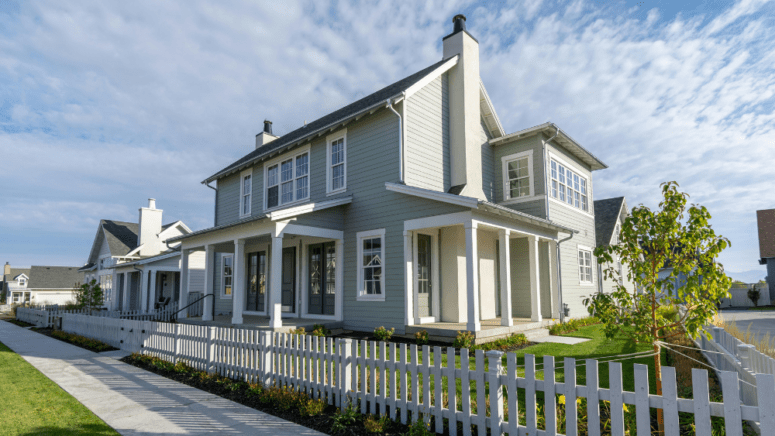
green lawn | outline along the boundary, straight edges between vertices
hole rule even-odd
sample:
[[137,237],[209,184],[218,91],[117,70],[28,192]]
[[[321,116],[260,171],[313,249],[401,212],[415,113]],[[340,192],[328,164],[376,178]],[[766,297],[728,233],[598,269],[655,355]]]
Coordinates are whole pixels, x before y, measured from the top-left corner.
[[0,410],[2,410],[2,425],[0,425],[0,434],[7,435],[114,435],[119,434],[57,385],[0,342]]

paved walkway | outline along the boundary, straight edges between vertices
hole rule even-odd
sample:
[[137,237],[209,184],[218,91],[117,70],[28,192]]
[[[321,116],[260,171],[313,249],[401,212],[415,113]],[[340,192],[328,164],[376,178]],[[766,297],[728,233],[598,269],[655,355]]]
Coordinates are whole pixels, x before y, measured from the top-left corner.
[[315,431],[129,365],[115,360],[127,354],[121,351],[94,353],[25,329],[4,321],[0,321],[0,341],[20,355],[28,362],[82,403],[122,435],[196,434],[234,434],[296,436],[322,434]]
[[586,342],[592,339],[564,336],[547,335],[547,336],[531,338],[530,341],[538,343],[556,343],[569,345],[573,345]]

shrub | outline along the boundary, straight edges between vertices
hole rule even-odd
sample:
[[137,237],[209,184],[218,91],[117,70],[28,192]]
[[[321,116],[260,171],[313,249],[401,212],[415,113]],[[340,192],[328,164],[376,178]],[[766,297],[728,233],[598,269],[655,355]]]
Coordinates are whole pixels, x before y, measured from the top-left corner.
[[415,333],[416,342],[419,346],[423,345],[427,345],[429,342],[429,334],[426,330],[422,330]]
[[311,333],[313,336],[324,337],[330,335],[331,332],[322,325],[320,324],[315,324]]
[[[301,398],[300,393],[289,388],[272,387],[263,391],[264,393],[261,399],[261,402],[266,403],[270,403],[283,410],[288,410],[292,408],[300,408]],[[305,399],[306,395],[302,394]]]
[[458,348],[473,348],[475,340],[475,337],[473,333],[468,331],[459,331],[453,343],[453,347]]
[[294,329],[289,332],[291,334],[301,335],[305,335],[306,333],[306,331],[304,327],[299,327],[295,329]]
[[525,335],[521,333],[515,333],[508,337],[475,346],[476,349],[481,349],[485,351],[496,350],[507,350],[523,345],[528,344],[529,341]]
[[383,326],[380,326],[374,330],[374,335],[377,340],[380,341],[386,342],[390,340],[395,331],[395,327],[388,330]]
[[173,366],[173,370],[178,373],[184,374],[191,373],[195,371],[196,370],[185,362],[186,361],[181,360]]
[[414,423],[410,426],[408,431],[401,436],[432,436],[435,434],[430,431],[430,424],[426,423],[421,419]]
[[558,335],[573,332],[577,330],[582,327],[590,325],[597,324],[600,322],[598,318],[593,316],[577,319],[569,319],[565,322],[552,325],[549,329],[550,335]]
[[351,403],[344,411],[338,411],[333,418],[332,422],[331,433],[335,434],[346,431],[348,427],[352,426],[356,424],[359,416],[359,414],[353,407]]
[[389,420],[387,416],[379,417],[372,415],[368,415],[364,421],[364,427],[367,432],[374,433],[384,433],[387,427]]
[[[259,396],[263,395],[264,390],[262,385],[258,384],[249,384],[247,389],[246,391],[246,395],[251,396]],[[199,375],[201,379],[203,374],[207,375],[207,373],[201,372],[197,375]]]
[[324,400],[320,399],[312,399],[307,397],[306,394],[301,393],[299,394],[304,397],[300,399],[298,407],[299,407],[299,412],[304,416],[316,416],[322,414],[327,406],[327,404]]
[[100,352],[109,350],[113,348],[109,345],[97,340],[77,335],[64,332],[60,330],[55,330],[50,334],[55,338],[86,348],[93,351]]
[[761,292],[760,291],[756,286],[756,284],[752,284],[749,288],[747,292],[747,297],[748,295],[749,300],[751,300],[755,307],[758,307],[758,302],[761,296]]

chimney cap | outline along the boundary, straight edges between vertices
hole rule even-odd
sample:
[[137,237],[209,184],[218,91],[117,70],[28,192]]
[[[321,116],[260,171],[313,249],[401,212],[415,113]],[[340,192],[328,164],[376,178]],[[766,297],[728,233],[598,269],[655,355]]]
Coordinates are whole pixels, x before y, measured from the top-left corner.
[[465,31],[466,29],[465,25],[466,19],[465,15],[461,14],[458,14],[453,17],[452,21],[454,24],[454,28],[453,33],[456,33],[460,31]]
[[263,132],[267,133],[271,135],[272,135],[272,122],[268,120],[264,120],[264,127]]
[[155,204],[156,200],[154,198],[150,198],[148,199],[149,203],[149,208],[151,209],[155,209],[156,203]]

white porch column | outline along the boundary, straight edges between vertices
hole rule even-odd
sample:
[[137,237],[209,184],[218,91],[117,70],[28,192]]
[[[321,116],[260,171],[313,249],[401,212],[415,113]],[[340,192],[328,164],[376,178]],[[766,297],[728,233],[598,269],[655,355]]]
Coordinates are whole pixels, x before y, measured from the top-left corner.
[[[180,310],[187,306],[188,296],[188,287],[189,265],[189,254],[187,250],[181,248],[181,263],[180,286],[180,291],[178,309]],[[178,317],[185,318],[187,315],[187,310],[178,313]]]
[[[204,291],[205,295],[213,295],[214,290],[213,282],[214,284],[214,262],[215,258],[214,247],[213,245],[205,245],[205,286]],[[208,297],[203,300],[203,310],[202,321],[213,321],[213,313],[214,297]]]
[[235,252],[233,260],[233,284],[232,293],[233,311],[232,324],[243,324],[243,312],[245,305],[245,239],[238,239],[234,241],[235,247]]
[[499,256],[500,287],[501,323],[502,326],[513,326],[511,296],[510,253],[510,231],[506,229],[499,230],[499,245],[500,249]]
[[268,312],[270,316],[270,327],[274,328],[278,328],[282,327],[282,312],[281,308],[282,300],[282,260],[283,238],[281,232],[278,236],[276,231],[272,235],[271,257],[270,261],[271,265],[271,271],[269,293],[269,299]]
[[343,303],[344,299],[343,290],[343,272],[344,264],[343,260],[344,254],[344,239],[337,239],[335,245],[335,251],[336,249],[335,258],[335,300],[337,315],[336,319],[339,321],[344,321],[344,310]]
[[474,332],[482,330],[479,318],[479,285],[478,262],[478,257],[477,224],[473,222],[467,222],[465,226],[466,250],[466,265],[467,297],[467,330]]
[[533,236],[528,237],[529,270],[531,295],[531,320],[535,322],[539,322],[542,320],[541,311],[540,292],[539,257],[539,242],[537,237]]
[[129,298],[130,292],[131,276],[131,272],[124,272],[124,278],[125,280],[123,294],[120,309],[124,311],[128,309]]
[[150,270],[142,270],[141,275],[142,282],[140,288],[140,302],[139,309],[142,311],[147,311],[149,285]]
[[413,288],[414,274],[413,276],[414,269],[412,244],[413,240],[413,232],[409,231],[404,231],[404,247],[405,279],[405,303],[406,307],[405,314],[405,325],[414,325],[414,292]]
[[149,299],[147,309],[149,311],[154,309],[155,303],[158,299],[157,290],[157,283],[158,271],[154,269],[150,271],[151,276],[150,281],[150,285]]

